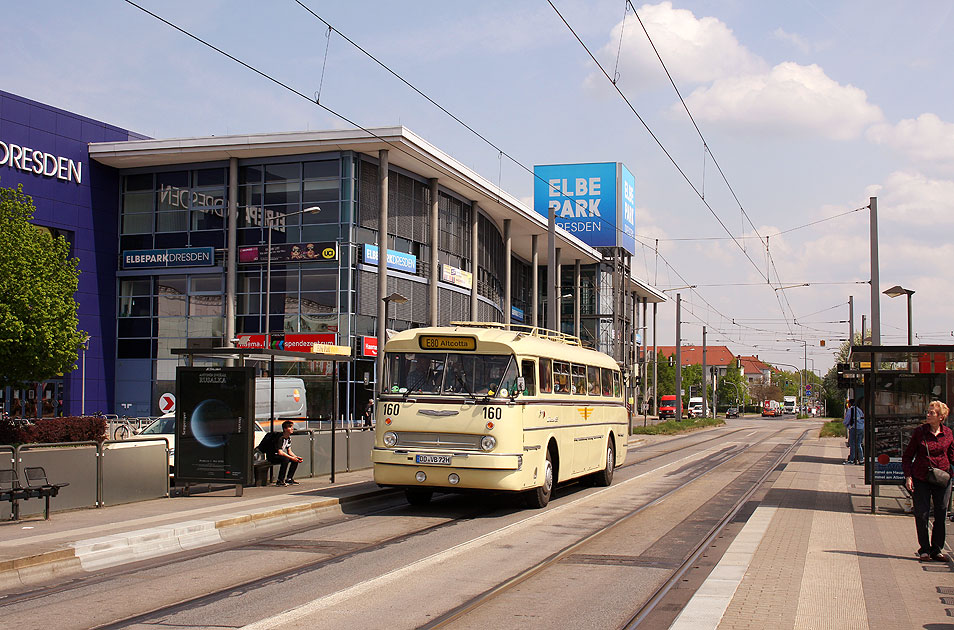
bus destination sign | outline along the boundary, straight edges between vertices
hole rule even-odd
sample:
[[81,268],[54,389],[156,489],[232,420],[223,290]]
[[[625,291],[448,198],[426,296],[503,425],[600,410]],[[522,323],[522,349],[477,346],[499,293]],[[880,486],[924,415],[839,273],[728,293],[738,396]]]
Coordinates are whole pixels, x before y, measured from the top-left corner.
[[476,338],[467,336],[451,336],[421,335],[419,338],[419,344],[422,349],[429,350],[462,351],[476,351]]

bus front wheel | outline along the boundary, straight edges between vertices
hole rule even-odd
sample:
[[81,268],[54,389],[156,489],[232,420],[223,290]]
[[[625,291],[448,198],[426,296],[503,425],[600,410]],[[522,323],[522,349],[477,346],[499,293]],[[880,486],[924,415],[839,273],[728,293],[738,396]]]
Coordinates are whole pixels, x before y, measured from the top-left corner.
[[615,462],[615,451],[612,439],[607,442],[606,455],[606,464],[604,469],[595,474],[594,479],[595,485],[600,486],[607,486],[611,485],[614,476]]
[[420,506],[427,505],[430,501],[434,491],[415,488],[406,488],[405,493],[406,499],[409,504],[415,506]]
[[527,502],[529,507],[537,509],[543,508],[548,504],[552,491],[554,480],[553,466],[550,452],[548,449],[546,457],[543,474],[543,480],[542,485],[527,493]]

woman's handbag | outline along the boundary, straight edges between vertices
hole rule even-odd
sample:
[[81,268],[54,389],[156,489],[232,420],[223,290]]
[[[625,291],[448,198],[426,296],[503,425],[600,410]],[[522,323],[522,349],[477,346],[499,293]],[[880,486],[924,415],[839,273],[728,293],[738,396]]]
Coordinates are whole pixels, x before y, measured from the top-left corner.
[[929,449],[925,441],[924,445],[928,456],[927,463],[927,473],[926,480],[933,485],[945,487],[950,483],[951,477],[949,472],[931,466]]

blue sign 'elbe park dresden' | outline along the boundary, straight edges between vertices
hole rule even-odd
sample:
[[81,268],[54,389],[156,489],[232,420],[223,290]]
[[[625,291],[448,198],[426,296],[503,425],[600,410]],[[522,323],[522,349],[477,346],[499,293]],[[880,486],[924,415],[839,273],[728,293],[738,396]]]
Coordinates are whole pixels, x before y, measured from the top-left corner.
[[214,249],[210,247],[189,247],[185,248],[142,250],[123,250],[122,255],[122,265],[124,269],[137,268],[212,266],[214,262]]
[[635,253],[635,177],[623,163],[598,163],[549,165],[534,166],[534,211],[546,216],[553,212],[558,226],[594,247],[618,247],[631,254]]

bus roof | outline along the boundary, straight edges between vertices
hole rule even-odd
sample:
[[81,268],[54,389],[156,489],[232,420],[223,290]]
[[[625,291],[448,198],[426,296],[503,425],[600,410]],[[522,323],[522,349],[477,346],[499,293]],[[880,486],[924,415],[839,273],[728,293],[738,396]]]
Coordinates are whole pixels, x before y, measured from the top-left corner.
[[385,352],[424,352],[420,340],[422,336],[460,337],[473,338],[481,348],[481,353],[547,357],[604,367],[618,368],[617,363],[609,356],[601,352],[583,347],[578,338],[540,328],[512,325],[509,331],[501,323],[452,322],[452,326],[415,328],[393,334],[385,345]]

